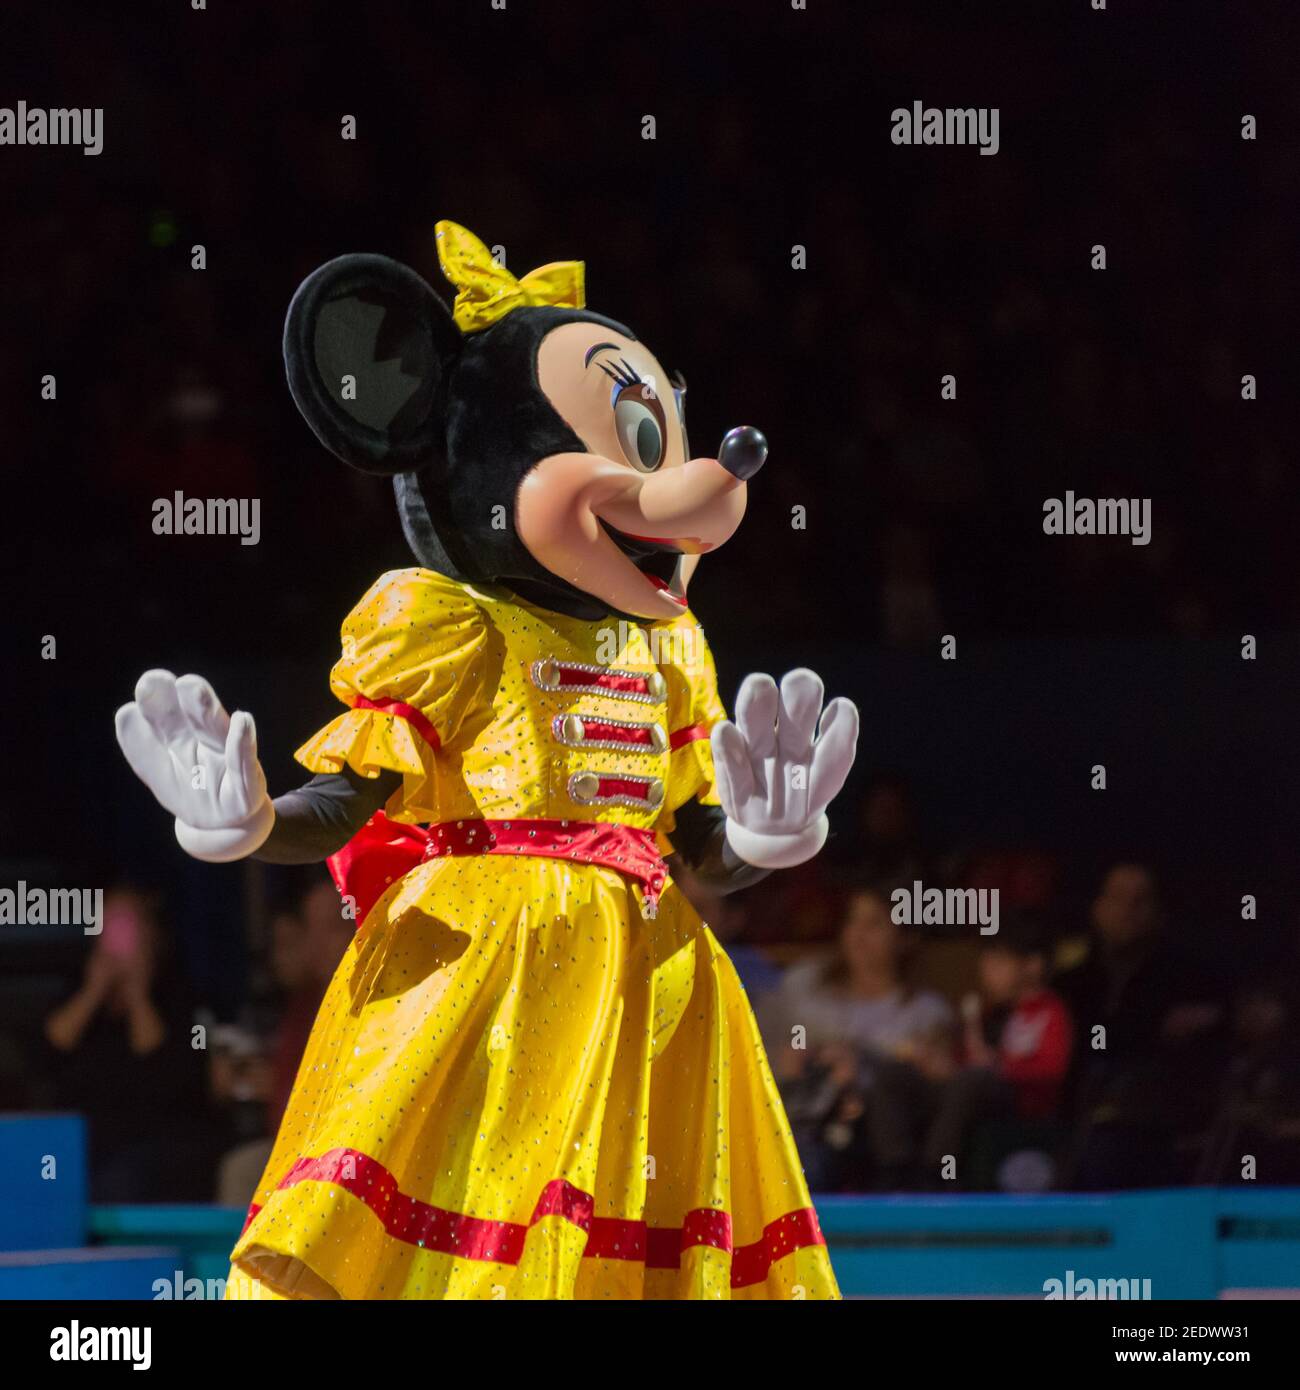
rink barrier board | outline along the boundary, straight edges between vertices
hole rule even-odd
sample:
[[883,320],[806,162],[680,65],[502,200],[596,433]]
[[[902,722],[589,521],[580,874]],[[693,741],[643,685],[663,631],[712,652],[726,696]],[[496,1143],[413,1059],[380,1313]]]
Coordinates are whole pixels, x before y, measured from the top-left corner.
[[5,1176],[0,1188],[0,1251],[67,1249],[83,1245],[88,1222],[85,1121],[81,1115],[68,1113],[30,1114],[0,1113],[0,1170]]
[[0,1301],[40,1300],[93,1301],[117,1299],[136,1301],[151,1301],[162,1282],[174,1287],[182,1253],[177,1248],[85,1247],[65,1250],[51,1249],[0,1253]]
[[[1153,1298],[1248,1297],[1253,1290],[1280,1297],[1300,1291],[1300,1189],[1239,1188],[1164,1190],[1114,1194],[825,1196],[816,1203],[842,1289],[851,1297],[1043,1297],[1047,1280],[1150,1279]],[[87,1205],[84,1121],[78,1115],[0,1115],[0,1163],[8,1176],[0,1206],[0,1296],[97,1297],[111,1287],[121,1296],[149,1297],[156,1278],[221,1280],[245,1214],[238,1210],[199,1205]],[[32,1293],[36,1286],[63,1292]]]
[[[1076,1291],[1083,1279],[1151,1280],[1152,1297],[1208,1299],[1266,1294],[1271,1297],[1300,1295],[1300,1189],[1192,1189],[1097,1195],[898,1197],[823,1196],[816,1203],[841,1287],[848,1297],[990,1297],[1043,1298],[1045,1280],[1073,1278]],[[243,1211],[216,1207],[150,1207],[93,1208],[92,1235],[103,1242],[164,1243],[178,1247],[185,1276],[205,1280],[225,1277],[228,1252],[242,1225]]]
[[981,1195],[872,1197],[836,1196],[819,1198],[818,1212],[843,1292],[856,1297],[1045,1297],[1051,1279],[1080,1291],[1083,1280],[1126,1280],[1138,1291],[1148,1279],[1152,1298],[1210,1299],[1267,1290],[1271,1296],[1300,1295],[1300,1189],[1197,1188],[1107,1194]]

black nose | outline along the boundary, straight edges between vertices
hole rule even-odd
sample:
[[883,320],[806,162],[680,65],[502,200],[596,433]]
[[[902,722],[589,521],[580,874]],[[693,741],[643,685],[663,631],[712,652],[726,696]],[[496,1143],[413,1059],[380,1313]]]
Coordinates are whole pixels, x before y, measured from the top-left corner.
[[725,436],[718,451],[718,460],[727,471],[740,480],[746,481],[758,472],[766,460],[768,449],[766,437],[757,429],[749,425],[731,429]]

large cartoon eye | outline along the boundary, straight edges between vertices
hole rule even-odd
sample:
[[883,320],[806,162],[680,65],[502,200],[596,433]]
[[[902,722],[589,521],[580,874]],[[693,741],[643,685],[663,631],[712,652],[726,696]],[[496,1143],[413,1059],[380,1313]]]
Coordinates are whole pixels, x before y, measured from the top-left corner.
[[638,382],[619,391],[614,407],[616,429],[620,445],[627,460],[640,471],[654,471],[662,464],[665,450],[665,435],[663,411],[657,397],[642,383]]

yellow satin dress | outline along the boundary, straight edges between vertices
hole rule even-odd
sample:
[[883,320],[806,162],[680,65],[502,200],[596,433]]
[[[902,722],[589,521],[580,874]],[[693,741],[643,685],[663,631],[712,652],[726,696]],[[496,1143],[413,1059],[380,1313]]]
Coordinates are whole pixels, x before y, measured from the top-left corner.
[[528,853],[528,827],[627,826],[668,854],[676,809],[693,797],[716,805],[708,730],[723,715],[711,656],[693,616],[654,626],[574,620],[419,568],[383,575],[348,618],[330,687],[348,708],[297,752],[311,771],[401,772],[386,816],[406,825],[495,825],[511,851],[432,857],[393,881],[365,917],[323,1000],[274,1149],[233,1257],[227,1298],[466,1299],[837,1298],[839,1294],[789,1127],[750,1008],[729,959],[670,877],[650,917],[645,884],[612,865]]

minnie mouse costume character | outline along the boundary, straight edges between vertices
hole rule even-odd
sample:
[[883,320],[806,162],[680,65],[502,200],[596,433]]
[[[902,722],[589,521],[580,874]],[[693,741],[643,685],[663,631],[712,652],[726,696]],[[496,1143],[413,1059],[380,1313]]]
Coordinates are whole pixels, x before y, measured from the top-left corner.
[[726,720],[709,651],[685,601],[695,564],[736,530],[767,444],[754,428],[732,429],[714,457],[689,457],[679,384],[625,326],[585,309],[581,263],[554,263],[517,280],[463,227],[438,224],[440,265],[458,293],[451,313],[412,269],[371,254],[334,259],[304,281],[288,310],[284,347],[293,398],[322,443],[351,466],[393,477],[404,532],[419,566],[382,575],[346,620],[330,686],[347,709],[297,751],[313,780],[271,801],[248,713],[227,714],[203,678],[149,671],[117,718],[118,740],[132,767],[172,815],[182,848],[206,861],[329,862],[361,925],[322,1002],[264,1178],[233,1256],[231,1296],[318,1298],[835,1298],[839,1292],[756,1024],[730,961],[671,878],[666,855],[726,889],[813,857],[827,837],[826,809],[853,763],[858,711],[805,670],[747,677]]

